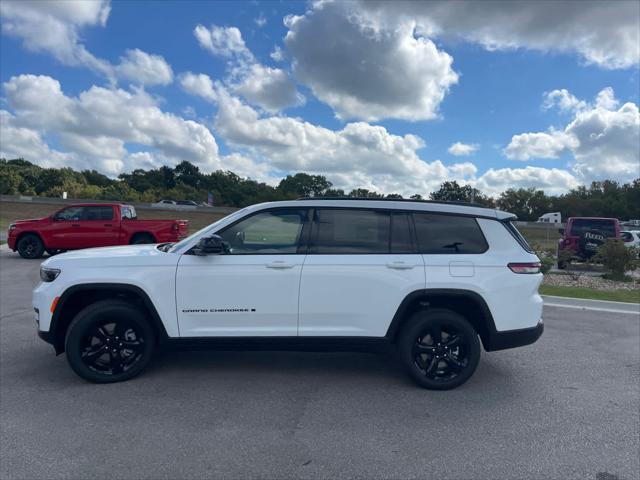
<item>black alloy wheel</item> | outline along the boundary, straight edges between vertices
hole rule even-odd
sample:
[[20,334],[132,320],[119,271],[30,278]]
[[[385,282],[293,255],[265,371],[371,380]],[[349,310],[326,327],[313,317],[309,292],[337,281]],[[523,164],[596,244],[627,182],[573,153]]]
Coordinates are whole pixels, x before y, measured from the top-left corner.
[[124,319],[119,319],[112,322],[108,320],[96,326],[84,336],[83,341],[80,346],[82,359],[86,366],[93,371],[103,374],[118,375],[132,368],[142,357],[145,347],[145,339],[136,329],[134,325]]
[[18,241],[17,246],[17,250],[21,257],[28,259],[36,259],[41,258],[44,252],[44,246],[42,240],[37,235],[33,234],[24,234]]
[[73,370],[84,379],[98,383],[110,383],[129,379],[141,372],[150,360],[155,346],[155,332],[149,323],[145,313],[132,304],[118,300],[103,300],[88,306],[76,316],[67,332],[65,344],[65,349],[68,361]]
[[443,390],[457,387],[469,379],[474,372],[479,361],[480,347],[477,333],[464,317],[454,312],[443,309],[435,309],[430,311],[419,312],[407,321],[407,326],[400,334],[399,350],[412,378],[421,386],[431,389]]

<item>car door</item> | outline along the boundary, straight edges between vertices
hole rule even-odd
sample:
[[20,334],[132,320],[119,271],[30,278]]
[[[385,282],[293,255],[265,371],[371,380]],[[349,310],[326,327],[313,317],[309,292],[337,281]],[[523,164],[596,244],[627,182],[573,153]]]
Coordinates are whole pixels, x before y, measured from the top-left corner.
[[79,232],[81,225],[81,220],[83,216],[84,207],[80,206],[72,206],[61,210],[53,215],[48,237],[47,248],[60,249],[72,249],[81,248],[81,239]]
[[119,227],[120,221],[115,218],[115,210],[113,206],[109,205],[93,205],[83,207],[83,215],[80,224],[80,233],[82,248],[99,247],[114,245],[119,244]]
[[418,254],[409,217],[406,213],[382,210],[341,208],[320,208],[315,210],[309,250],[303,266],[300,289],[299,336],[364,336],[379,337],[384,336],[391,321],[403,299],[410,293],[425,287],[425,275],[422,257]]
[[186,253],[179,260],[176,279],[176,296],[177,312],[181,337],[229,336],[296,336],[298,325],[298,300],[300,275],[306,252],[306,239],[309,227],[308,212],[307,208],[278,208],[253,213],[217,232],[230,247],[229,252],[225,254],[202,256]]

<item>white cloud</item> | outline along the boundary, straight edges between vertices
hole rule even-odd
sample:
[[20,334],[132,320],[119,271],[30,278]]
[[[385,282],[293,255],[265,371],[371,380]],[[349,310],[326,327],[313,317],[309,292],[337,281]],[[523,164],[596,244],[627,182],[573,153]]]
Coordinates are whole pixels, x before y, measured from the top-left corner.
[[253,56],[246,46],[239,29],[235,27],[224,27],[213,25],[208,29],[202,25],[197,25],[194,30],[194,34],[201,47],[211,52],[212,54],[226,58],[240,57],[249,60],[253,60]]
[[276,45],[273,50],[270,54],[271,59],[277,62],[281,62],[285,59],[284,53],[280,46]]
[[466,156],[470,155],[475,152],[479,149],[479,144],[465,144],[460,142],[456,142],[450,146],[447,151],[451,154],[457,156]]
[[480,44],[490,50],[505,50],[523,48],[547,52],[574,53],[581,56],[585,61],[606,68],[627,68],[638,64],[640,57],[640,8],[637,1],[604,2],[600,1],[574,1],[554,2],[483,0],[452,1],[434,0],[427,2],[360,2],[358,8],[389,22],[410,18],[415,19],[427,35],[443,38],[457,37]]
[[0,110],[0,129],[2,141],[0,143],[0,158],[12,159],[13,158],[40,159],[39,165],[45,167],[60,166],[65,164],[68,160],[68,154],[50,149],[38,131],[18,125],[14,116],[6,110]]
[[347,189],[362,187],[387,192],[397,192],[405,194],[429,191],[438,187],[443,180],[452,178],[466,181],[476,174],[476,167],[469,163],[446,166],[438,160],[428,163],[419,158],[417,151],[424,147],[424,141],[415,135],[400,136],[391,134],[382,126],[374,126],[363,122],[349,123],[341,130],[335,131],[293,118],[284,116],[263,117],[255,110],[222,89],[218,94],[219,108],[215,120],[215,130],[227,143],[243,150],[258,159],[268,159],[273,169],[280,172],[301,171],[325,175],[338,187]]
[[26,49],[36,52],[46,52],[65,65],[76,66],[83,66],[105,77],[114,85],[119,78],[138,85],[170,84],[173,77],[172,69],[162,56],[148,54],[138,49],[127,50],[117,66],[90,53],[82,42],[80,33],[83,28],[98,26],[105,27],[110,11],[110,4],[108,0],[46,1],[24,1],[3,0],[0,4],[0,11],[2,23],[2,33],[20,39]]
[[216,89],[212,80],[208,75],[202,74],[195,74],[191,72],[182,73],[179,78],[181,86],[186,92],[200,97],[210,102],[215,102],[217,99]]
[[[283,69],[267,67],[259,63],[244,42],[240,30],[235,27],[222,27],[213,25],[208,29],[199,24],[193,31],[201,46],[215,55],[230,59],[227,66],[229,75],[225,82],[230,89],[241,95],[248,101],[254,105],[260,106],[264,110],[274,112],[289,107],[304,104],[305,98],[296,89],[295,85],[287,73]],[[198,95],[210,101],[215,101],[215,95],[212,90],[212,81],[205,75],[201,74],[199,79],[194,78],[194,74],[189,73],[181,76],[183,88],[190,93]]]
[[494,169],[492,168],[487,171],[474,182],[475,187],[479,189],[483,192],[492,196],[497,196],[502,192],[510,188],[531,188],[542,189],[548,194],[556,195],[564,193],[570,189],[576,187],[580,184],[573,175],[565,170],[553,168],[551,169],[528,166],[527,167],[515,169],[508,168]]
[[[573,156],[573,170],[583,182],[607,178],[623,181],[629,181],[640,177],[640,113],[636,104],[629,102],[619,107],[619,103],[611,88],[605,88],[596,97],[593,103],[579,101],[568,92],[553,96],[554,102],[563,110],[567,104],[573,109],[574,119],[561,131],[551,130],[539,133],[526,133],[514,136],[505,151],[507,157],[523,160],[534,158],[554,158],[564,151],[569,151]],[[568,102],[563,101],[568,98]]]
[[298,93],[293,83],[287,74],[283,70],[274,68],[266,67],[259,64],[253,64],[247,75],[240,84],[235,87],[234,91],[238,93],[253,104],[259,105],[266,110],[271,111],[277,111],[288,106],[300,105],[304,103],[305,97]]
[[[113,168],[120,162],[121,168],[129,169],[128,162],[136,159],[128,155],[126,144],[136,144],[150,148],[149,153],[160,164],[174,164],[182,160],[189,160],[208,171],[221,167],[217,144],[211,132],[203,125],[163,111],[157,106],[157,101],[142,90],[127,91],[120,89],[110,89],[94,86],[75,97],[65,96],[58,81],[48,76],[21,75],[12,78],[4,84],[8,104],[14,113],[10,119],[12,128],[19,127],[37,132],[41,139],[44,134],[55,137],[62,148],[69,152],[65,159],[68,163],[57,163],[57,166],[67,165],[79,168],[96,168],[114,173]],[[37,152],[32,149],[29,153],[38,156],[29,159],[40,163],[57,160],[61,161],[61,157],[48,157],[46,152]],[[13,137],[3,129],[3,152],[6,139]]]
[[125,56],[121,58],[120,64],[115,67],[116,75],[122,79],[128,80],[135,84],[150,85],[166,85],[172,83],[173,79],[173,72],[171,67],[162,56],[149,54],[138,49],[134,49],[125,51]]
[[298,80],[311,88],[316,97],[331,106],[340,118],[373,121],[385,118],[395,118],[413,121],[437,118],[439,106],[450,87],[457,83],[458,75],[452,70],[452,57],[437,48],[430,39],[417,34],[415,21],[403,19],[391,25],[375,16],[365,15],[351,3],[318,2],[303,15],[286,17],[285,24],[289,30],[285,38],[285,44],[293,59],[294,72]]
[[507,158],[525,161],[534,158],[557,158],[565,151],[575,147],[577,143],[576,139],[572,136],[562,131],[549,130],[549,132],[531,133],[526,133],[513,136],[511,142],[504,151]]
[[561,111],[566,112],[574,112],[580,110],[582,110],[587,107],[587,102],[578,99],[565,89],[557,89],[550,92],[545,92],[544,96],[543,107],[546,110],[556,107]]
[[110,11],[109,0],[68,2],[36,1],[4,1],[0,3],[0,13],[2,20],[2,33],[20,39],[26,49],[36,52],[46,52],[52,55],[63,64],[76,66],[80,65],[85,66],[101,74],[110,75],[111,68],[109,63],[96,57],[89,52],[81,42],[79,31],[84,27],[105,25]]

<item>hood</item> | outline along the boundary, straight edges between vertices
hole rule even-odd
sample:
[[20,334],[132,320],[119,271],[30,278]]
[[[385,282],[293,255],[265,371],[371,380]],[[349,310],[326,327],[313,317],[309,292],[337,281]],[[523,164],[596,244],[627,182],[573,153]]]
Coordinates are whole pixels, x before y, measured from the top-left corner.
[[48,221],[50,217],[46,216],[46,217],[37,218],[33,219],[25,219],[15,220],[11,222],[9,223],[19,225],[29,223],[36,223]]
[[157,249],[157,245],[143,244],[145,245],[132,245],[84,249],[71,251],[51,257],[41,264],[45,266],[64,268],[66,264],[83,267],[100,268],[147,266],[159,266],[176,265],[180,255],[164,252]]

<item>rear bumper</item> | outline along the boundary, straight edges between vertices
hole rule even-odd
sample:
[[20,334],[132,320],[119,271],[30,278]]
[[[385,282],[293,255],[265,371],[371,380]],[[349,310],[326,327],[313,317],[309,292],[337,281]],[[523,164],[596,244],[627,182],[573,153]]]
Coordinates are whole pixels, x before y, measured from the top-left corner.
[[8,236],[7,240],[8,248],[14,251],[16,250],[16,241],[17,237],[13,236]]
[[537,341],[544,331],[544,324],[541,318],[539,322],[535,327],[515,330],[503,331],[495,331],[490,333],[486,342],[483,342],[486,351],[493,351],[514,348],[531,344]]

